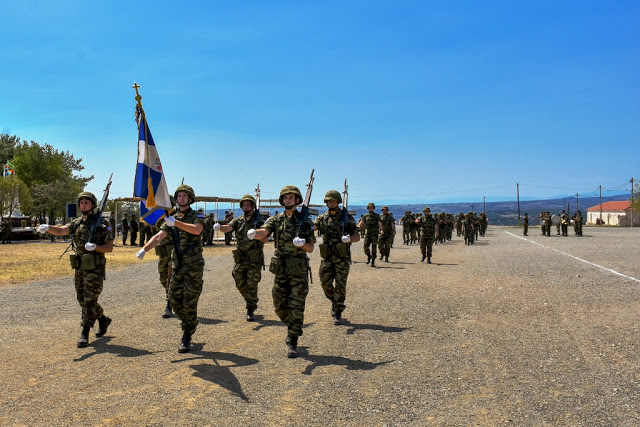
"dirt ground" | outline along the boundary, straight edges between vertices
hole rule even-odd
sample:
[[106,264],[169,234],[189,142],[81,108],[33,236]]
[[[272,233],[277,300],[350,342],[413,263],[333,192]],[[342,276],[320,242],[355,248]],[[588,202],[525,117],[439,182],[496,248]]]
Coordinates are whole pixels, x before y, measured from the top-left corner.
[[[486,236],[470,247],[459,238],[434,248],[434,264],[421,263],[418,245],[405,246],[398,236],[389,261],[372,268],[366,264],[361,242],[354,245],[344,325],[334,326],[318,279],[319,253],[312,254],[313,281],[307,301],[304,335],[300,337],[300,358],[286,359],[286,328],[276,319],[271,303],[272,274],[263,272],[256,323],[245,322],[244,303],[231,278],[232,259],[228,251],[206,251],[205,283],[199,306],[200,323],[191,354],[177,353],[181,334],[178,319],[161,319],[164,303],[155,263],[138,263],[109,273],[100,302],[113,321],[106,336],[97,340],[92,333],[89,348],[77,349],[80,315],[71,276],[43,282],[11,285],[0,290],[0,370],[1,374],[0,421],[2,425],[346,425],[640,425],[640,229],[584,228],[584,237],[543,236],[532,226],[526,239],[518,228],[490,227]],[[273,250],[269,244],[265,250],[267,262]]]

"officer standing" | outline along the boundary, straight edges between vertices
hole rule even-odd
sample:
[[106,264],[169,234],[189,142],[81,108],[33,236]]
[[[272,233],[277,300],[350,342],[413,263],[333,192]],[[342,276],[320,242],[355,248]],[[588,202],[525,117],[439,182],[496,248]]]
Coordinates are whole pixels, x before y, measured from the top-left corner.
[[425,207],[423,210],[424,215],[416,219],[415,222],[421,229],[420,247],[422,255],[421,263],[427,258],[427,263],[431,264],[432,251],[435,238],[436,220],[431,214],[430,207]]
[[136,215],[132,213],[131,217],[130,226],[131,237],[130,238],[130,243],[131,247],[136,245],[137,236],[139,227],[136,219]]
[[232,273],[237,289],[245,300],[246,312],[246,320],[250,322],[255,320],[254,313],[259,302],[258,293],[258,285],[261,279],[261,271],[264,266],[263,242],[256,239],[250,239],[247,235],[248,231],[252,229],[256,230],[263,226],[264,220],[261,215],[256,214],[256,199],[247,193],[241,198],[240,205],[243,215],[231,220],[229,224],[221,225],[217,223],[212,226],[215,231],[219,230],[226,234],[235,231],[236,239],[236,248],[233,252],[234,262]]
[[339,192],[335,190],[329,190],[324,197],[324,202],[329,210],[317,218],[315,222],[316,229],[320,231],[324,242],[319,245],[320,253],[322,259],[319,272],[322,287],[326,297],[332,302],[331,314],[335,325],[341,324],[341,314],[345,308],[347,278],[350,270],[351,258],[350,245],[360,240],[360,235],[353,217],[347,213],[348,219],[345,225],[343,216],[344,212],[337,206],[343,201]]
[[396,233],[395,222],[393,216],[389,211],[388,206],[384,205],[382,208],[382,215],[380,215],[380,222],[382,225],[378,241],[378,246],[380,253],[380,261],[384,256],[385,263],[389,261],[390,250],[393,242],[393,239]]
[[360,230],[364,229],[366,233],[364,241],[364,253],[368,256],[367,264],[371,263],[371,267],[375,267],[376,249],[378,241],[378,237],[382,229],[382,224],[380,220],[380,215],[374,212],[375,208],[375,204],[371,202],[367,206],[368,213],[363,215],[363,216],[358,224]]
[[128,217],[128,213],[124,213],[121,225],[121,229],[123,240],[123,246],[126,245],[126,242],[130,228],[129,218]]
[[524,214],[523,223],[523,235],[525,236],[529,235],[527,234],[528,232],[529,220],[528,213],[526,213]]
[[302,224],[302,215],[296,208],[302,201],[302,196],[299,189],[292,185],[286,185],[280,192],[279,202],[284,208],[284,212],[269,218],[262,228],[257,230],[251,229],[247,234],[250,240],[255,238],[265,243],[269,236],[273,234],[275,238],[275,252],[270,264],[269,271],[275,275],[272,292],[274,308],[277,315],[288,327],[288,334],[285,341],[288,347],[287,357],[292,358],[297,358],[298,337],[303,334],[302,328],[304,321],[305,303],[309,288],[308,278],[309,270],[309,260],[306,254],[313,252],[316,240],[311,219]]
[[174,196],[179,207],[179,211],[174,215],[165,217],[165,223],[161,226],[160,230],[136,255],[139,259],[143,259],[146,252],[161,243],[169,235],[175,248],[172,253],[172,271],[169,289],[169,298],[173,311],[180,320],[183,334],[178,351],[182,353],[190,352],[192,336],[195,332],[198,324],[197,311],[198,300],[202,291],[203,280],[204,260],[202,253],[202,247],[201,234],[204,229],[204,216],[196,213],[190,206],[194,202],[196,197],[192,187],[182,184],[176,189]]
[[83,192],[78,195],[77,203],[83,215],[62,226],[42,224],[38,228],[38,232],[43,233],[48,231],[51,235],[64,236],[72,234],[75,247],[75,253],[70,255],[70,263],[75,272],[74,279],[77,299],[82,310],[81,334],[76,346],[81,348],[87,347],[89,332],[97,319],[99,328],[95,335],[99,338],[105,334],[112,320],[104,315],[103,309],[97,301],[102,291],[105,276],[106,262],[105,254],[113,251],[113,232],[108,221],[102,218],[90,237],[92,226],[96,223],[98,213],[96,196],[89,192]]

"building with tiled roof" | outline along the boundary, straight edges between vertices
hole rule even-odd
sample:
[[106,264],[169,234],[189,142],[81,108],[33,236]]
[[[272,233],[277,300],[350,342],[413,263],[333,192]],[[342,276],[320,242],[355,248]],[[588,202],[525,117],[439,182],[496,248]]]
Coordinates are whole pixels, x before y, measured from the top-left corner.
[[[600,219],[603,225],[622,226],[630,226],[632,213],[631,210],[631,201],[611,201],[587,208],[587,224],[593,225],[596,224],[600,224]],[[633,214],[633,226],[640,226],[640,212],[635,211]]]

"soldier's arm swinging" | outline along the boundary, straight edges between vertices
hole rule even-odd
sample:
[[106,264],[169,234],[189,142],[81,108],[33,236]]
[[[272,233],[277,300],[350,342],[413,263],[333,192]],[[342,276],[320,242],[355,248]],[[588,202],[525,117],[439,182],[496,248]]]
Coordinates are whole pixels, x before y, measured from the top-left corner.
[[195,235],[200,235],[202,232],[204,228],[204,224],[200,223],[190,224],[189,223],[185,223],[179,220],[175,220],[175,226],[180,229],[188,233]]
[[143,249],[147,252],[152,249],[156,247],[160,242],[166,238],[168,234],[165,231],[161,230],[156,234],[144,245]]
[[70,228],[66,225],[62,226],[50,225],[47,231],[51,234],[53,235],[62,236],[69,235],[70,233]]

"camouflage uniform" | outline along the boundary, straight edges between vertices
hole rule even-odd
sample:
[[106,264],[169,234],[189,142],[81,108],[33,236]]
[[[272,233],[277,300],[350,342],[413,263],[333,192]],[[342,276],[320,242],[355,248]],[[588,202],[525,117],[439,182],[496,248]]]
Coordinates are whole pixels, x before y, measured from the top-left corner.
[[527,237],[528,233],[529,219],[528,214],[525,213],[523,220],[523,235]]
[[359,230],[351,214],[343,231],[342,216],[343,209],[337,209],[333,211],[330,210],[318,217],[315,222],[316,228],[321,232],[323,243],[319,247],[322,260],[320,266],[319,275],[325,295],[332,303],[332,310],[339,314],[346,308],[345,304],[347,279],[349,273],[351,261],[350,243],[343,243],[341,239],[344,234],[351,236]]
[[379,216],[380,220],[382,224],[382,229],[383,233],[380,234],[378,238],[378,247],[380,254],[380,258],[381,260],[384,256],[387,261],[389,256],[394,234],[393,225],[396,224],[392,214],[388,211]]
[[464,214],[461,211],[456,217],[456,225],[457,237],[459,237],[462,235],[463,231]]
[[[290,218],[284,212],[269,218],[262,228],[275,236],[275,251],[268,270],[274,274],[274,285],[272,291],[273,302],[276,314],[288,327],[288,335],[296,337],[303,334],[302,327],[304,320],[305,303],[309,288],[308,284],[309,260],[305,252],[293,244],[293,240],[298,234],[299,223],[302,214],[296,210]],[[315,243],[316,239],[313,230],[313,222],[309,220],[302,226],[299,237],[305,239],[307,243]]]
[[579,236],[582,236],[582,223],[583,221],[580,210],[575,215],[575,227],[574,225],[575,234]]
[[137,236],[138,232],[138,223],[135,216],[132,216],[130,222],[130,230],[131,234],[130,241],[130,245],[132,246],[136,245]]
[[[158,265],[159,279],[163,288],[165,289],[165,295],[168,306],[170,308],[169,293],[169,285],[170,283],[169,278],[170,264],[172,256],[173,248],[172,242],[169,236],[166,236],[155,248],[155,252],[158,257]],[[160,227],[154,227],[153,231],[157,233],[160,229]],[[159,220],[163,222],[163,219]]]
[[[172,240],[177,236],[182,257],[181,261],[174,249],[172,253],[172,275],[169,288],[169,298],[173,311],[181,321],[182,330],[189,334],[193,334],[198,326],[197,311],[198,300],[202,291],[203,279],[204,259],[202,253],[202,241],[200,235],[191,234],[175,227],[169,227],[164,223],[160,229],[167,233]],[[171,216],[187,224],[204,224],[204,217],[189,207],[185,210]]]
[[370,259],[375,259],[377,255],[376,252],[376,247],[378,242],[378,238],[380,230],[379,225],[380,219],[380,215],[375,212],[368,213],[363,215],[362,220],[362,227],[360,227],[366,231],[364,242],[364,252]]
[[[224,233],[225,245],[231,245],[232,239],[233,231],[229,231],[231,232]],[[226,213],[224,223],[226,224],[230,224],[234,217],[232,212],[228,211],[230,212]]]
[[404,212],[404,216],[401,219],[402,223],[403,237],[403,244],[409,245],[411,239],[411,234],[412,226],[415,220],[411,214],[408,210]]
[[[99,296],[102,292],[106,269],[106,261],[105,254],[86,250],[84,245],[88,242],[92,224],[96,221],[95,210],[85,219],[79,217],[66,224],[70,231],[76,248],[75,253],[70,256],[71,266],[76,270],[74,279],[77,299],[82,310],[81,326],[92,329],[96,320],[102,318],[104,314],[103,309],[98,302]],[[98,246],[103,245],[113,240],[112,230],[107,220],[102,219],[100,225],[95,230],[91,241]]]
[[145,240],[147,225],[141,219],[139,222],[139,246],[142,247],[145,245]]
[[562,215],[561,216],[561,223],[562,235],[566,237],[568,234],[568,228],[569,218],[567,214],[563,211]]
[[474,232],[475,223],[472,212],[468,212],[465,219],[463,226],[464,230],[464,236],[465,244],[469,245],[474,244],[475,230]]
[[261,215],[256,220],[254,214],[247,218],[244,214],[232,220],[228,225],[232,227],[235,232],[236,238],[236,248],[233,253],[235,263],[232,272],[232,276],[235,281],[237,289],[245,300],[247,310],[252,313],[257,309],[258,299],[258,285],[261,279],[261,271],[264,265],[264,255],[263,251],[264,243],[254,239],[250,240],[247,236],[247,231],[251,229],[258,229],[265,223]]
[[212,245],[213,243],[213,238],[214,232],[213,228],[214,224],[214,216],[215,215],[211,214],[206,218],[205,223],[205,225],[203,241],[203,245]]
[[431,215],[430,211],[425,210],[425,215],[418,219],[418,225],[421,229],[420,247],[422,255],[422,262],[426,258],[428,258],[428,263],[432,263],[430,260],[432,256],[433,244],[435,240],[436,228],[436,222],[435,218]]

